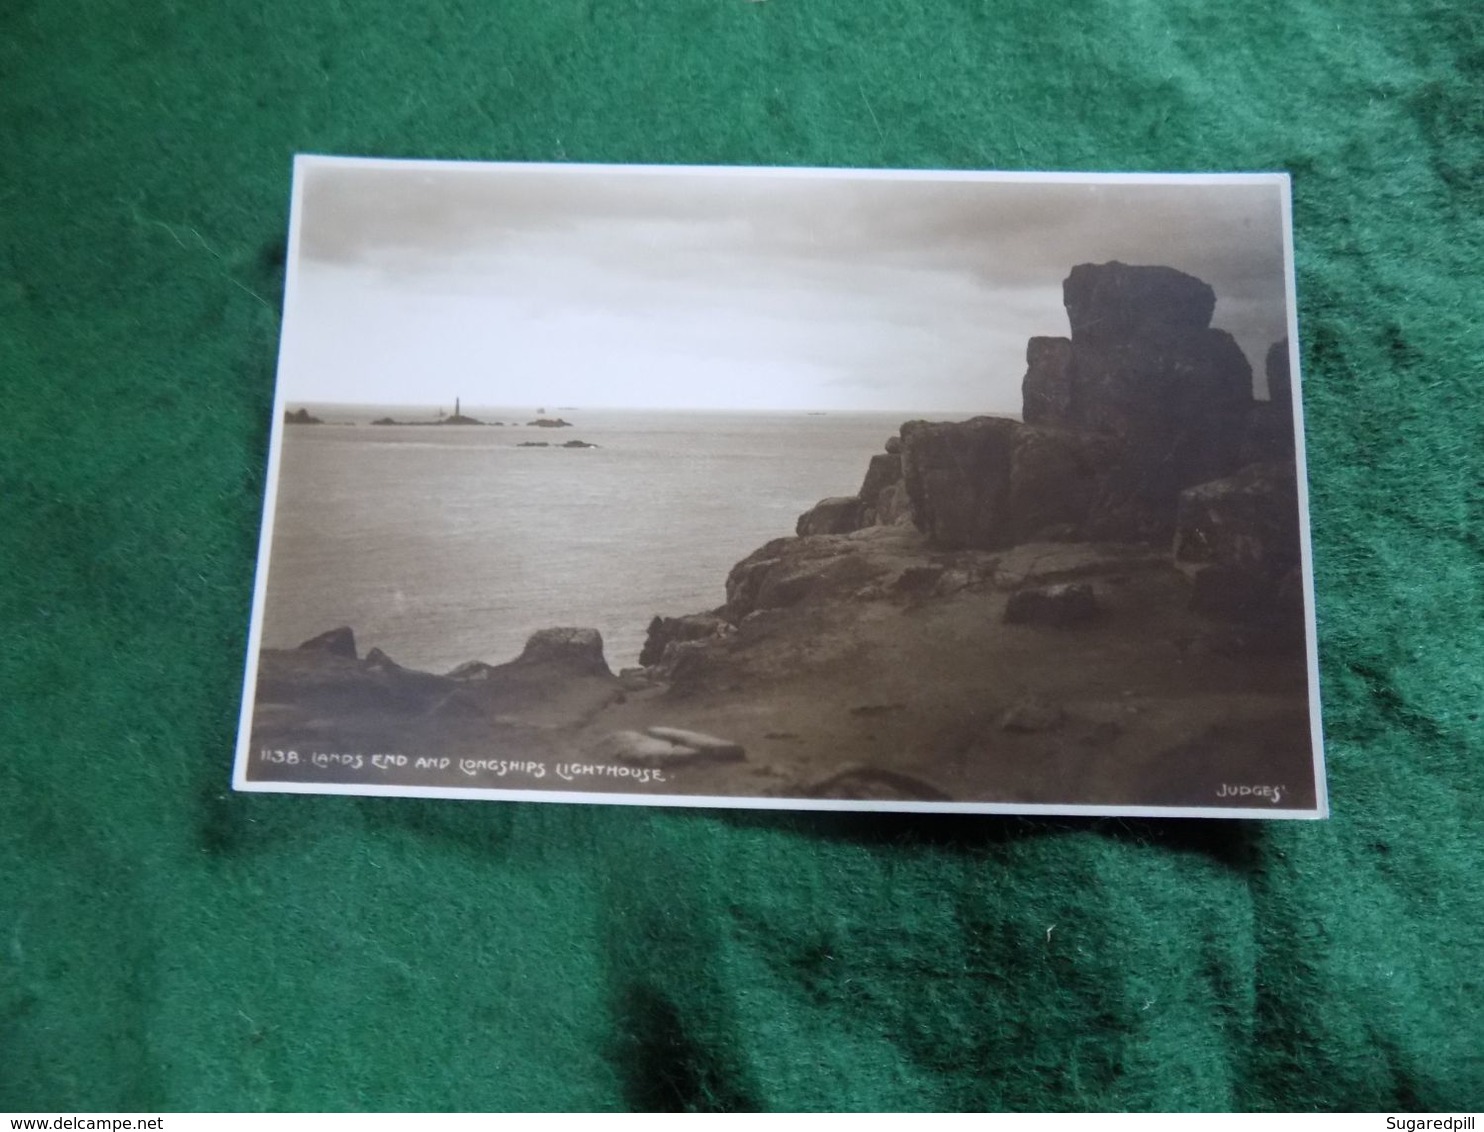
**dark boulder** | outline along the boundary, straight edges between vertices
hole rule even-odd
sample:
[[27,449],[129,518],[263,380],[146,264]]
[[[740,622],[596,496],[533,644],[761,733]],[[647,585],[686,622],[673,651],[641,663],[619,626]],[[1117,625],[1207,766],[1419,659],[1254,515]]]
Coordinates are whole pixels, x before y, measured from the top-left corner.
[[1297,566],[1301,557],[1296,473],[1291,464],[1254,464],[1227,478],[1190,487],[1180,495],[1174,550],[1176,563],[1195,566],[1216,565],[1244,570],[1276,580]]
[[901,451],[901,439],[899,435],[895,435],[888,438],[885,443],[885,453],[892,455],[899,455]]
[[1013,443],[1009,496],[1007,502],[1009,526],[1017,541],[1050,537],[1053,532],[1061,539],[1076,537],[1084,528],[1104,482],[1108,479],[1118,456],[1117,444],[1108,437],[1083,431],[1023,426],[1016,432]]
[[858,495],[865,505],[864,517],[869,525],[891,525],[903,519],[908,511],[902,472],[902,458],[899,452],[873,455]]
[[576,674],[612,676],[604,656],[602,635],[595,629],[559,627],[537,631],[529,637],[520,656],[510,665],[527,666],[543,666],[560,669]]
[[1296,420],[1293,408],[1288,339],[1273,343],[1267,354],[1265,367],[1270,400],[1255,404],[1250,411],[1241,456],[1242,464],[1293,460],[1296,447]]
[[740,624],[747,615],[759,610],[776,610],[818,600],[838,600],[848,598],[866,584],[884,576],[891,566],[865,552],[870,540],[838,538],[790,538],[773,540],[733,567],[726,582],[727,603],[720,611],[731,624]]
[[[1124,452],[1115,439],[1083,430],[1029,427],[1009,419],[977,418],[968,422],[935,424],[911,422],[904,427],[903,478],[913,520],[939,547],[993,549],[1024,541],[1050,530],[1061,530],[1069,538],[1080,532],[1125,465]],[[1168,504],[1173,514],[1173,491]],[[878,523],[884,510],[878,506]]]
[[910,499],[904,482],[899,481],[883,491],[877,499],[875,509],[876,525],[890,526],[911,521]]
[[1265,374],[1267,378],[1269,398],[1273,403],[1287,405],[1291,403],[1292,389],[1289,339],[1285,337],[1270,346],[1265,359]]
[[1303,622],[1300,528],[1296,476],[1293,464],[1253,464],[1234,476],[1188,489],[1181,496],[1174,550],[1175,561],[1192,573],[1191,607],[1198,612],[1222,619],[1281,623],[1295,629],[1301,639]]
[[262,649],[259,662],[257,692],[259,703],[291,704],[313,716],[369,719],[422,711],[455,686],[444,678],[400,667],[374,648],[365,661],[358,661],[353,654],[328,648],[300,648],[292,650]]
[[841,534],[851,532],[871,524],[867,505],[859,496],[826,498],[798,518],[795,531],[799,536]]
[[903,479],[915,524],[938,545],[947,548],[992,548],[1007,545],[1015,539],[1008,514],[1014,446],[1021,424],[1006,418],[982,417],[959,423],[908,422],[901,427]]
[[1063,286],[1073,337],[1032,339],[1027,350],[1028,367],[1022,386],[1025,423],[1096,432],[1110,437],[1117,445],[1116,457],[1100,480],[1087,519],[1091,537],[1124,541],[1161,541],[1171,534],[1177,495],[1183,488],[1227,475],[1240,468],[1253,408],[1251,367],[1230,334],[1208,327],[1215,296],[1208,284],[1172,269],[1109,264],[1076,266]]
[[606,664],[601,636],[596,630],[584,628],[551,628],[532,633],[518,659],[499,665],[463,665],[441,681],[454,690],[435,710],[433,715],[481,718],[503,725],[512,724],[543,729],[570,727],[586,721],[622,694],[622,686]]
[[352,660],[358,659],[357,648],[352,628],[342,626],[320,634],[300,644],[297,650],[304,651],[323,652]]
[[1093,586],[1085,583],[1069,583],[1021,590],[1010,595],[1003,616],[1004,623],[1070,627],[1084,625],[1096,619],[1101,610]]
[[902,459],[900,454],[875,454],[871,460],[861,487],[857,493],[858,497],[869,505],[874,506],[881,493],[902,479]]
[[670,643],[699,640],[722,635],[729,631],[731,625],[721,617],[711,614],[696,614],[671,618],[655,616],[649,624],[645,643],[639,657],[639,664],[645,667],[659,663]]
[[1250,621],[1263,619],[1269,614],[1276,598],[1277,582],[1251,570],[1225,565],[1206,565],[1197,569],[1192,576],[1190,609],[1205,615],[1228,620]]
[[1072,342],[1068,338],[1032,337],[1027,344],[1027,372],[1022,383],[1022,419],[1027,424],[1064,424],[1072,420],[1073,393]]
[[1202,280],[1166,266],[1132,266],[1115,261],[1098,265],[1084,264],[1074,267],[1062,286],[1073,342],[1092,344],[1125,341],[1168,332],[1199,331],[1209,326],[1216,302],[1214,290]]

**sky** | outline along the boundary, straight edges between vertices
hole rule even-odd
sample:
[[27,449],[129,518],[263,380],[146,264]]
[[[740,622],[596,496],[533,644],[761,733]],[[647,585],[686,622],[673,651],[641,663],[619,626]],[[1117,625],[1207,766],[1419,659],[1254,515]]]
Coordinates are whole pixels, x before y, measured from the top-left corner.
[[1060,285],[1074,264],[1112,261],[1173,266],[1206,280],[1218,294],[1213,325],[1231,331],[1260,375],[1267,346],[1287,333],[1281,206],[1277,182],[1151,184],[1000,181],[860,175],[381,162],[355,163],[308,159],[299,165],[298,244],[293,256],[279,377],[289,402],[490,406],[1018,413],[1028,337],[1069,333]]

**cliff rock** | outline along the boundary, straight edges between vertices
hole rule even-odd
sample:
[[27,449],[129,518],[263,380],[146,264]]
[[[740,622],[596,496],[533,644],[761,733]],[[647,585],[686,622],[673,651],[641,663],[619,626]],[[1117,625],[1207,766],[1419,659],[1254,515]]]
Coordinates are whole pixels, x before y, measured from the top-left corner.
[[1170,535],[1178,493],[1187,487],[1233,473],[1240,466],[1252,408],[1251,369],[1235,340],[1226,332],[1209,328],[1215,293],[1201,280],[1166,267],[1137,267],[1116,263],[1076,266],[1063,285],[1072,338],[1032,338],[1027,349],[1028,368],[1022,386],[1025,423],[1097,432],[1115,440],[1119,450],[1098,487],[1088,518],[1088,534],[1099,539],[1159,540]]
[[1119,342],[1172,332],[1201,330],[1209,326],[1215,306],[1215,291],[1201,280],[1172,268],[1159,266],[1131,266],[1115,261],[1100,265],[1084,264],[1075,266],[1063,284],[1063,296],[1074,340],[1089,344]]
[[981,417],[959,423],[908,422],[901,427],[903,479],[915,524],[937,545],[947,548],[992,548],[1013,542],[1008,516],[1012,460],[1016,437],[1022,426],[1018,422],[1003,418]]
[[710,614],[697,614],[671,618],[655,616],[649,624],[645,643],[638,659],[640,665],[646,667],[660,663],[666,652],[667,647],[673,643],[700,640],[725,634],[731,626],[723,618]]
[[1293,410],[1288,338],[1284,338],[1273,344],[1267,353],[1265,367],[1270,400],[1254,404],[1250,412],[1241,457],[1243,463],[1288,461],[1293,458],[1296,447],[1296,422]]
[[353,631],[350,627],[342,626],[318,635],[300,644],[297,649],[301,651],[323,652],[352,660],[357,659],[358,653]]
[[1192,607],[1202,613],[1241,620],[1288,619],[1302,606],[1301,580],[1294,600],[1295,579],[1300,577],[1301,544],[1296,477],[1293,464],[1253,464],[1231,477],[1190,488],[1181,494],[1174,548],[1175,562],[1193,572]]
[[795,530],[798,536],[841,534],[851,532],[869,524],[866,504],[859,496],[825,498],[798,518]]
[[604,655],[601,633],[594,629],[558,627],[537,631],[529,637],[520,656],[508,666],[545,666],[562,669],[576,674],[612,676]]

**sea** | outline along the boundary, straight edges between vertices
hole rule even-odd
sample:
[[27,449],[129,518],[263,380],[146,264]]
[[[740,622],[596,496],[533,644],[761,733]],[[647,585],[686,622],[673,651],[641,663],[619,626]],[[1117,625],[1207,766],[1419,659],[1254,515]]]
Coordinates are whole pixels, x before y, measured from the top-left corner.
[[[264,647],[287,648],[342,624],[353,628],[361,653],[375,646],[404,666],[441,673],[473,659],[498,664],[515,658],[532,632],[557,625],[598,629],[613,670],[636,664],[650,618],[710,610],[725,601],[724,582],[732,566],[772,538],[792,535],[798,515],[825,497],[855,494],[871,458],[908,418],[965,419],[966,414],[896,413],[745,413],[461,407],[486,425],[371,424],[372,420],[435,421],[434,407],[318,405],[301,405],[325,424],[284,426],[262,633]],[[527,423],[540,417],[566,419],[574,427],[540,428]],[[563,448],[574,439],[597,447]]]

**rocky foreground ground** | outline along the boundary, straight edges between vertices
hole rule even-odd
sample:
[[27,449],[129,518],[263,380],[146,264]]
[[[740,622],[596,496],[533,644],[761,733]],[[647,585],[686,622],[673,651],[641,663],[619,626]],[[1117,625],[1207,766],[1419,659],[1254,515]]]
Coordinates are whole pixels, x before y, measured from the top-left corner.
[[362,658],[349,628],[261,656],[248,776],[265,779],[697,796],[1108,805],[1312,808],[1314,796],[1296,476],[1285,342],[1268,355],[1269,402],[1253,400],[1250,368],[1228,334],[1208,327],[1216,297],[1203,282],[1169,269],[1110,264],[1075,268],[1064,287],[1072,338],[1031,340],[1023,422],[987,417],[956,424],[908,421],[871,462],[858,495],[824,501],[800,518],[795,536],[772,541],[732,569],[723,606],[704,613],[654,618],[640,667],[613,674],[592,629],[543,629],[510,664],[469,664],[443,676],[409,671],[374,649]]

